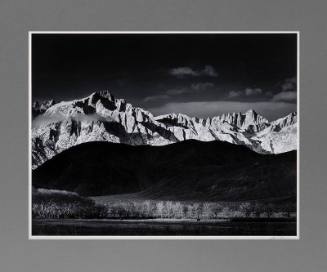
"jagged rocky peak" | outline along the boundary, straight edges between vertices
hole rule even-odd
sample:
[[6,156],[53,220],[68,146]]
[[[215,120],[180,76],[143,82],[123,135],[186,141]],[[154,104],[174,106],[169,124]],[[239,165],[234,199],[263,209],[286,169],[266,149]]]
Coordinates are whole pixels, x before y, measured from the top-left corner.
[[87,96],[88,101],[88,105],[94,106],[95,108],[97,103],[99,100],[103,107],[107,109],[112,111],[117,109],[120,112],[130,112],[138,108],[134,108],[131,104],[127,103],[125,99],[118,99],[108,90],[102,90],[104,91],[99,91],[93,92],[88,98]]
[[259,131],[263,129],[269,125],[269,121],[265,118],[252,109],[251,109],[243,113],[239,113],[241,112],[235,113],[236,112],[232,113],[223,114],[214,118],[216,120],[227,123],[238,129],[249,132],[255,132]]
[[277,119],[279,120],[283,120],[284,118],[285,125],[289,125],[293,124],[297,122],[297,112],[293,112],[289,114],[283,118]]
[[104,90],[102,91],[96,91],[81,101],[75,101],[78,103],[84,103],[95,108],[98,101],[99,101],[106,106],[106,105],[110,107],[108,108],[116,108],[112,106],[115,105],[115,98],[113,94],[108,90]]
[[51,99],[51,100],[38,101],[34,101],[32,104],[32,108],[35,109],[44,110],[44,111],[48,108],[55,104],[56,104],[55,100]]
[[42,114],[49,108],[55,104],[56,104],[56,101],[52,99],[51,100],[37,101],[33,101],[32,106],[32,114],[33,118],[37,117],[38,115]]
[[[60,114],[68,118],[71,117],[82,114],[86,114],[87,115],[105,111],[109,112],[113,111],[117,109],[116,105],[117,101],[114,97],[114,95],[107,90],[103,91],[98,91],[94,92],[90,95],[84,98],[74,100],[70,101],[63,101],[48,109],[45,114],[50,115]],[[120,101],[120,108],[122,105],[123,101]]]
[[179,126],[188,127],[192,121],[192,118],[184,114],[178,113],[179,114],[173,113],[169,113],[171,114],[167,114],[154,117],[156,121],[163,123],[169,126]]
[[254,120],[256,119],[258,115],[256,111],[252,109],[250,109],[245,112],[245,116]]
[[78,99],[71,101],[65,101],[61,102],[50,108],[45,112],[45,115],[55,117],[59,116],[63,116],[65,118],[78,118],[82,115],[93,115],[93,119],[95,113],[100,118],[107,118],[111,120],[118,122],[122,122],[123,118],[125,121],[128,119],[132,122],[136,121],[141,122],[146,121],[153,118],[153,116],[150,112],[146,111],[141,108],[135,107],[129,103],[126,102],[125,99],[116,99],[110,91],[107,90],[103,91],[97,91],[84,98]]
[[268,120],[262,116],[257,113],[257,112],[252,109],[251,109],[247,111],[246,111],[244,115],[245,115],[245,119],[244,122],[253,122],[257,124],[266,123],[268,123]]
[[271,121],[272,129],[275,131],[277,131],[289,126],[293,125],[297,123],[297,112],[292,112],[286,116],[278,119],[272,122]]
[[96,102],[102,98],[103,100],[103,98],[113,102],[115,102],[115,98],[113,94],[108,90],[103,90],[99,91],[96,91],[92,93],[89,97],[91,101],[92,104],[96,103]]

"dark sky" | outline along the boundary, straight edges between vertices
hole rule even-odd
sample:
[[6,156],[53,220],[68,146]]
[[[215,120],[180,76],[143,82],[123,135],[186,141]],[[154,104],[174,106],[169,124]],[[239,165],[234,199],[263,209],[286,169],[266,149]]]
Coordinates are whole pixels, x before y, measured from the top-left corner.
[[34,100],[54,99],[59,101],[85,97],[96,90],[109,90],[118,98],[124,98],[135,106],[140,106],[151,111],[156,115],[171,112],[178,112],[200,117],[213,116],[226,112],[245,111],[251,107],[269,119],[274,119],[296,110],[296,73],[297,67],[296,34],[32,34],[32,96]]

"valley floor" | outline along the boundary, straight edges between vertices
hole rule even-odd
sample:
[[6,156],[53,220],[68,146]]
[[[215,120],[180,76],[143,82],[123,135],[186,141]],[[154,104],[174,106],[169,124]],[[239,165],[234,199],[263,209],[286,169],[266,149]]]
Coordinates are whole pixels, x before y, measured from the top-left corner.
[[76,193],[65,191],[42,189],[34,189],[32,203],[32,234],[44,236],[124,236],[296,236],[296,215],[290,201],[281,199],[268,201],[214,202],[192,201],[152,200],[142,198],[140,194],[131,194],[94,197],[89,198],[80,196]]
[[121,219],[123,220],[115,219],[33,219],[32,224],[32,234],[36,236],[41,235],[50,236],[54,236],[58,235],[63,236],[67,235],[94,236],[296,236],[296,221],[288,219],[261,219],[257,220],[251,219],[232,220],[224,219],[195,220],[161,219]]

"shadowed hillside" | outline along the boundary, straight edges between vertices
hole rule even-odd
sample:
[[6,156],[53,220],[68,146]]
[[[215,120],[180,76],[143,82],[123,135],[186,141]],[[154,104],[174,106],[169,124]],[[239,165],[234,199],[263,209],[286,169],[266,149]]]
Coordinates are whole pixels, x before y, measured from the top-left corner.
[[202,142],[190,140],[174,144],[163,146],[134,146],[101,142],[85,143],[71,148],[57,155],[33,171],[33,186],[37,187],[73,191],[85,196],[137,193],[138,196],[151,199],[193,200],[234,201],[277,198],[294,198],[296,194],[296,152],[294,151],[278,155],[263,155],[256,153],[245,147],[217,141],[209,142]]

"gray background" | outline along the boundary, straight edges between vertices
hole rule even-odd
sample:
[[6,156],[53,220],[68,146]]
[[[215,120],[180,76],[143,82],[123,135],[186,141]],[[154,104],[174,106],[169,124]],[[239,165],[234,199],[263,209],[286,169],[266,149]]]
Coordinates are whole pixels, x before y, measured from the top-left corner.
[[[0,192],[0,270],[5,272],[14,271],[50,271],[181,271],[225,271],[229,272],[284,271],[327,271],[326,196],[327,191],[326,180],[323,170],[325,163],[326,145],[325,110],[327,99],[325,92],[327,31],[324,1],[243,1],[147,1],[143,0],[125,1],[68,1],[0,0],[0,116],[1,124],[0,143],[1,169]],[[27,111],[28,83],[28,30],[301,30],[301,172],[301,239],[297,241],[221,241],[89,241],[29,241],[27,229],[28,219],[28,199],[27,131],[28,121]]]

